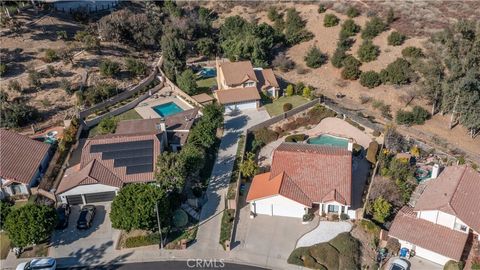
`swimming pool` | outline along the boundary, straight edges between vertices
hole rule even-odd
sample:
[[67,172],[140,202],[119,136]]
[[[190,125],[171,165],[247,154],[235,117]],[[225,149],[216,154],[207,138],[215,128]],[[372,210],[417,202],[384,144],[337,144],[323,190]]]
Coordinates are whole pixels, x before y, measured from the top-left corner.
[[153,110],[162,117],[164,117],[172,115],[183,111],[183,109],[173,102],[170,102],[163,104],[152,107]]
[[207,78],[216,77],[216,68],[214,68],[204,67],[204,69],[203,67],[199,73],[199,76],[203,78]]
[[348,147],[348,141],[347,139],[324,134],[319,136],[308,139],[307,143],[310,144],[321,145],[325,145],[337,147],[346,148]]

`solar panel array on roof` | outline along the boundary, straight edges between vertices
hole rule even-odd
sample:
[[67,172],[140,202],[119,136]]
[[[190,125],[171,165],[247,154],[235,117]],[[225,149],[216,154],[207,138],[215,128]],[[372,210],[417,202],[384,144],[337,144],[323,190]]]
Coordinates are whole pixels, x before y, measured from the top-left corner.
[[153,172],[153,150],[154,144],[153,140],[143,140],[141,141],[115,143],[92,145],[90,149],[90,153],[102,153],[102,159],[105,160],[113,159],[114,163],[114,167],[126,167],[126,174],[133,174],[149,172]]

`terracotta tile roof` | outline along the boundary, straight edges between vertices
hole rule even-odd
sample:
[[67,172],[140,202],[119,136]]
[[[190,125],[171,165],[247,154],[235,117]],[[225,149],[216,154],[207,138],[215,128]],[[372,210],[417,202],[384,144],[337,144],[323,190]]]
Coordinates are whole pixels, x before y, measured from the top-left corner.
[[409,242],[415,245],[440,254],[458,261],[460,260],[469,234],[453,230],[441,225],[438,225],[423,219],[417,218],[411,207],[403,207],[397,214],[389,232],[389,236]]
[[67,170],[56,192],[57,193],[62,193],[67,191],[75,187],[80,185],[97,184],[102,184],[117,187],[123,187],[124,182],[108,169],[102,165],[99,161],[93,160],[84,167],[78,171],[78,167],[73,167]]
[[268,87],[272,86],[278,88],[279,86],[278,82],[276,78],[272,69],[255,69],[255,73],[258,79],[258,83],[260,90],[264,87]]
[[49,151],[50,145],[48,144],[33,140],[28,137],[9,130],[0,129],[0,177],[6,180],[27,184],[28,185],[37,172],[42,161]]
[[285,197],[310,207],[312,205],[312,201],[308,197],[291,179],[286,173],[282,172],[282,173],[270,179],[271,173],[266,173],[255,176],[254,178],[246,200],[248,202],[254,200],[268,197],[277,195],[281,195]]
[[[112,134],[107,137],[103,136],[103,137],[98,136],[94,138],[87,140],[82,150],[82,154],[81,158],[80,167],[83,168],[90,162],[95,159],[112,172],[125,183],[136,182],[149,182],[154,180],[154,174],[158,155],[161,153],[161,135],[152,134],[140,135],[122,135]],[[147,140],[153,140],[153,170],[150,172],[137,173],[127,174],[125,166],[115,167],[114,164],[114,159],[102,159],[102,152],[92,153],[90,150],[92,146],[105,144],[116,143],[140,141],[144,141]]]
[[215,94],[220,104],[226,104],[238,102],[255,101],[260,100],[261,98],[259,93],[256,87],[246,87],[244,88],[238,88],[219,90],[215,92]]
[[205,93],[201,93],[203,94],[200,94],[192,96],[193,99],[200,103],[202,103],[209,102],[214,100],[214,98],[209,95]]
[[313,203],[329,202],[333,200],[343,204],[350,205],[351,203],[352,156],[350,151],[341,148],[307,144],[287,143],[282,143],[274,152],[272,161],[271,172],[268,174],[263,174],[255,177],[246,200],[251,200],[278,194],[309,206]]
[[238,85],[250,80],[258,82],[258,80],[253,69],[253,67],[250,61],[242,61],[238,62],[224,62],[219,64],[219,67],[222,71],[226,84],[232,86]]
[[[151,118],[153,119],[129,120],[120,121],[117,126],[115,133],[116,135],[145,134],[156,134],[161,133],[159,126],[162,118]],[[165,117],[165,124],[168,131],[181,130],[189,130],[193,124],[194,121],[198,113],[198,108],[193,108],[195,109],[188,110],[169,116]]]
[[480,191],[480,174],[470,167],[465,165],[461,166],[451,166],[445,168],[438,178],[429,181],[426,188],[416,203],[414,211],[437,210],[454,215],[465,223],[477,232],[480,232],[480,201],[479,197]]

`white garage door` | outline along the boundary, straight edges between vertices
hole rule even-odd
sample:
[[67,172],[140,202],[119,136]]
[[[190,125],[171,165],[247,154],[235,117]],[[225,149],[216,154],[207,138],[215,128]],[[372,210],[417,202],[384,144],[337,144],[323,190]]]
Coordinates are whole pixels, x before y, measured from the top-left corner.
[[225,111],[228,112],[234,111],[236,110],[255,109],[256,107],[256,102],[254,101],[252,102],[246,102],[230,104],[226,104],[225,107]]
[[254,203],[251,210],[257,214],[269,215],[278,216],[293,217],[302,218],[305,213],[305,206],[282,196],[276,196],[267,198],[256,201]]
[[416,246],[415,249],[416,256],[421,257],[436,263],[443,265],[451,259],[449,258],[444,256],[426,249]]

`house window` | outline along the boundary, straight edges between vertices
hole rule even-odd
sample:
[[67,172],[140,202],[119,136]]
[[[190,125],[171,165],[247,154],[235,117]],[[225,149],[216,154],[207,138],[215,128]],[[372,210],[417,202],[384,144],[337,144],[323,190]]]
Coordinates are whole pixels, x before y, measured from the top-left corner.
[[328,212],[331,213],[338,213],[339,211],[339,206],[337,205],[328,205]]
[[18,194],[22,194],[22,192],[21,185],[19,184],[12,184],[11,186],[12,192],[14,195]]
[[458,230],[466,232],[467,230],[467,226],[459,223],[455,223],[454,228]]

